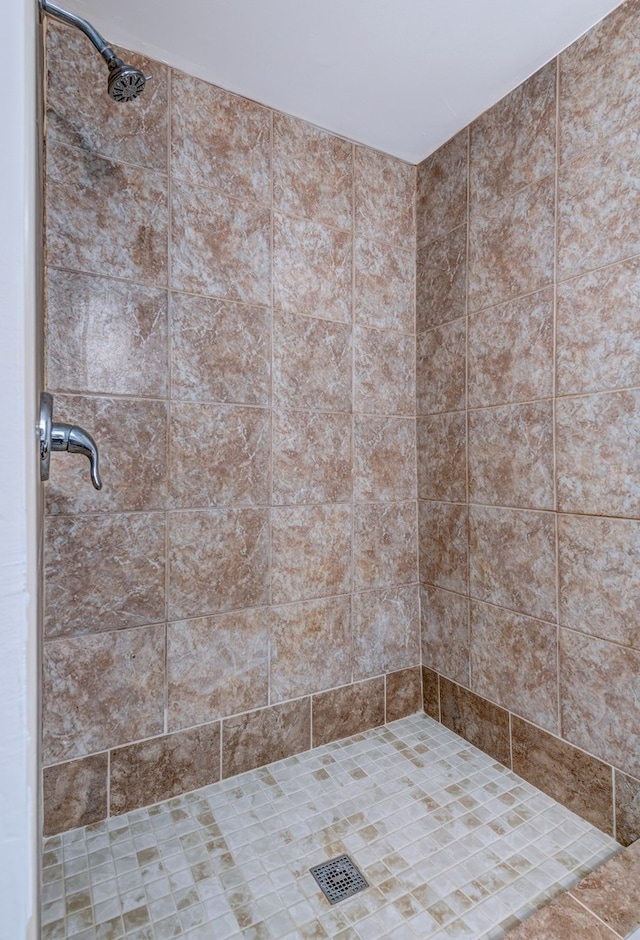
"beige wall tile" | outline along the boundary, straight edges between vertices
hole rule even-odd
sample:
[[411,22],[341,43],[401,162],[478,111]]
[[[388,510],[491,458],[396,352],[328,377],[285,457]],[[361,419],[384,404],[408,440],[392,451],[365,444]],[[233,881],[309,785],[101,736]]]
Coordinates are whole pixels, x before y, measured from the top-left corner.
[[319,317],[351,323],[352,263],[352,239],[350,234],[310,221],[289,218],[276,213],[274,217],[273,250],[273,300],[275,308],[294,314]]
[[468,174],[468,149],[469,131],[465,128],[447,142],[418,166],[417,173],[417,202],[416,206],[418,243],[430,241],[452,230],[466,221]]
[[640,390],[631,390],[569,399],[559,399],[556,406],[558,508],[562,511],[640,518],[640,479],[637,472],[640,459]]
[[279,312],[274,317],[273,350],[273,395],[275,404],[287,408],[319,409],[340,412],[350,412],[352,399],[352,328],[345,324]]
[[310,503],[321,504],[350,501],[352,491],[352,454],[351,415],[279,410],[273,412],[273,502],[277,505],[296,503]]
[[354,419],[354,500],[359,501],[383,501],[416,499],[416,426],[414,418],[386,417],[356,415]]
[[472,600],[470,608],[470,664],[472,689],[477,693],[555,733],[559,731],[558,691],[557,626]]
[[554,621],[556,616],[556,542],[554,514],[488,507],[474,506],[470,508],[470,590],[473,597],[547,621]]
[[[90,153],[52,142],[47,145],[46,172],[46,260],[49,264],[97,274],[112,275],[159,287],[167,286],[167,244],[168,232],[167,177],[161,173],[107,160]],[[123,232],[122,219],[127,223]]]
[[353,147],[351,143],[289,115],[275,112],[273,118],[273,182],[275,207],[285,213],[330,225],[350,231],[352,226]]
[[415,252],[400,249],[387,243],[383,244],[359,236],[355,243],[354,261],[355,291],[355,318],[358,323],[380,329],[400,330],[409,333],[415,332],[414,282],[415,278]]
[[218,781],[220,777],[220,724],[216,722],[211,724],[112,750],[110,757],[110,814],[117,815],[140,807],[159,802]]
[[296,754],[309,749],[311,745],[311,717],[309,697],[295,701],[272,706],[224,720],[222,724],[222,777],[226,778]]
[[447,679],[440,678],[440,696],[442,723],[477,747],[489,754],[502,764],[510,767],[509,722],[509,713]]
[[552,938],[579,937],[583,940],[613,940],[617,935],[610,930],[589,911],[571,897],[563,894],[540,911],[532,918],[526,921],[519,927],[510,932],[513,940],[548,940]]
[[165,633],[164,624],[90,636],[59,639],[45,644],[43,655],[43,759],[46,764],[78,757],[129,741],[160,734],[163,730],[164,712]]
[[463,594],[468,593],[468,509],[466,504],[420,501],[418,509],[419,514],[420,564],[420,581]]
[[165,617],[165,522],[163,513],[134,513],[97,515],[74,517],[50,517],[45,524],[44,560],[45,568],[45,603],[44,622],[45,636],[49,638],[113,630],[163,621]]
[[420,641],[419,598],[417,585],[391,588],[353,594],[353,611],[354,678],[358,680],[415,666],[420,660]]
[[422,668],[422,682],[423,704],[425,713],[436,720],[440,721],[439,682],[438,674],[424,666]]
[[422,415],[461,410],[466,407],[466,344],[467,322],[463,317],[417,336],[416,378],[417,388],[416,412]]
[[171,70],[172,93],[171,104],[171,173],[173,178],[187,181],[235,198],[244,198],[268,205],[270,201],[270,111],[254,102],[182,72]]
[[517,717],[512,715],[512,751],[514,772],[521,776],[559,802],[604,831],[613,834],[613,797],[611,768],[602,762],[554,736]]
[[167,627],[167,645],[168,721],[170,730],[202,724],[223,716],[246,711],[266,705],[268,701],[268,658],[269,614],[267,608],[258,608],[251,610],[241,610],[208,618],[170,623]]
[[413,241],[415,234],[414,207],[416,182],[416,171],[414,167],[398,159],[362,146],[355,146],[355,227],[359,235],[410,250],[414,248]]
[[483,409],[469,412],[469,498],[471,502],[536,509],[554,509],[554,437],[553,404],[551,400]]
[[386,708],[385,717],[387,722],[393,721],[409,715],[422,711],[422,681],[420,665],[412,668],[390,673],[386,677]]
[[77,30],[49,18],[46,29],[47,98],[46,102],[47,138],[96,154],[164,172],[167,166],[168,82],[168,69],[158,61],[154,61],[138,52],[130,53],[117,47],[115,51],[125,62],[132,62],[147,75],[153,73],[153,80],[147,84],[141,97],[123,107],[105,94],[105,73],[95,67],[95,62],[87,46],[87,39]]
[[167,292],[113,278],[105,278],[68,272],[50,268],[47,273],[46,387],[50,390],[165,397],[167,389],[168,335]]
[[421,586],[421,630],[422,662],[431,669],[460,683],[469,685],[469,601],[467,597],[428,586]]
[[349,593],[351,589],[351,549],[352,515],[351,507],[347,505],[331,505],[327,506],[301,506],[271,509],[271,598],[273,604],[284,604],[308,598]]
[[171,397],[176,400],[214,401],[268,406],[270,399],[270,373],[271,316],[267,309],[172,292],[170,296],[171,326]]
[[270,457],[271,449],[270,414],[268,410],[230,405],[217,405],[181,402],[173,402],[171,406],[170,433],[170,460],[169,469],[170,491],[169,505],[173,508],[207,508],[215,506],[251,506],[268,504],[270,491]]
[[108,816],[107,795],[108,754],[106,752],[71,762],[45,767],[43,773],[43,802],[44,810],[43,831],[45,836],[51,835],[100,821]]
[[459,412],[417,418],[418,489],[419,499],[445,500],[461,502],[467,499],[466,414]]
[[416,328],[418,333],[466,315],[467,307],[466,291],[467,287],[467,225],[463,224],[417,249],[416,280]]
[[269,210],[251,202],[240,202],[191,183],[173,180],[171,196],[171,261],[170,286],[176,289],[244,303],[267,305],[270,301],[271,246],[271,222]]
[[367,504],[354,506],[354,589],[363,589],[413,583],[417,581],[417,515],[415,501],[383,504]]
[[354,332],[355,355],[354,396],[354,410],[359,412],[404,415],[413,415],[415,411],[415,338],[409,335],[355,327]]
[[631,777],[616,770],[614,774],[615,790],[615,813],[616,827],[615,838],[625,846],[630,845],[640,839],[640,780]]
[[350,682],[352,673],[352,653],[350,601],[348,597],[331,597],[271,609],[270,674],[270,701],[279,702]]
[[208,615],[236,608],[264,606],[268,600],[268,511],[255,509],[221,509],[219,510],[170,512],[168,519],[169,619],[175,620]]
[[626,937],[638,926],[638,897],[640,890],[640,873],[638,869],[638,847],[627,852],[622,852],[612,858],[604,865],[592,872],[571,890],[571,895],[587,908],[619,936]]
[[384,723],[385,696],[384,687],[384,677],[371,679],[313,696],[312,700],[313,722],[313,747],[319,746],[378,726]]
[[469,318],[468,383],[470,408],[551,397],[553,393],[553,289],[545,289],[485,310],[474,312]]
[[89,460],[84,455],[52,454],[49,480],[45,493],[46,511],[50,514],[119,511],[143,511],[164,509],[167,498],[167,439],[168,411],[166,402],[136,399],[54,395],[54,420],[81,426],[91,434],[99,449],[99,465],[103,486],[102,491],[96,491],[91,484]]
[[637,702],[640,696],[640,652],[563,629],[560,632],[560,698],[562,737],[635,777],[640,776],[640,728],[637,718]]

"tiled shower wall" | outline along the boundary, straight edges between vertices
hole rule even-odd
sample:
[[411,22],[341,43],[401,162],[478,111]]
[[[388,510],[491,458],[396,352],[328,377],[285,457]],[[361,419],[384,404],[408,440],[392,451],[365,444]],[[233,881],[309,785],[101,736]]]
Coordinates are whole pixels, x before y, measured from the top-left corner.
[[47,281],[46,386],[54,395],[54,418],[80,424],[92,433],[101,448],[103,491],[91,489],[86,458],[54,454],[47,492],[43,732],[45,831],[70,828],[167,797],[421,709],[415,430],[415,169],[134,54],[152,80],[138,102],[116,106],[106,95],[105,70],[82,34],[50,23],[47,36],[46,238]]
[[640,151],[640,2],[629,1],[419,166],[417,185],[417,343],[418,463],[422,645],[427,711],[626,844],[640,837]]

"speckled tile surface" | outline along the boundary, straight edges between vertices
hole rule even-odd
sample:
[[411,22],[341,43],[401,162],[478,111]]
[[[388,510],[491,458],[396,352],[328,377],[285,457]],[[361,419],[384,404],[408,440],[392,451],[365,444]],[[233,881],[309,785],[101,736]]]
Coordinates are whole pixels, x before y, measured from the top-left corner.
[[[173,937],[263,940],[300,940],[333,937],[343,940],[397,940],[501,937],[551,897],[573,885],[619,849],[618,844],[431,719],[419,714],[244,774],[160,804],[50,838],[44,844],[42,940],[72,937],[81,940],[163,940]],[[370,882],[368,889],[332,907],[322,894],[308,869],[346,851]]]

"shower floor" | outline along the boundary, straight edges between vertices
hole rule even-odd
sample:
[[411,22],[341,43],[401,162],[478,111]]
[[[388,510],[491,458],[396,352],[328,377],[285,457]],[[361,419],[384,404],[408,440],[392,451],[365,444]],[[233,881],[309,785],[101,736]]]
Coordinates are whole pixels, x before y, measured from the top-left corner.
[[[349,739],[333,743],[154,806],[47,839],[44,845],[42,938],[161,940],[177,937],[202,940],[307,940],[330,937],[346,940],[396,940],[501,937],[551,897],[575,883],[620,849],[617,843],[427,716],[415,715]],[[348,853],[371,885],[362,892],[331,907],[308,869],[342,853]]]

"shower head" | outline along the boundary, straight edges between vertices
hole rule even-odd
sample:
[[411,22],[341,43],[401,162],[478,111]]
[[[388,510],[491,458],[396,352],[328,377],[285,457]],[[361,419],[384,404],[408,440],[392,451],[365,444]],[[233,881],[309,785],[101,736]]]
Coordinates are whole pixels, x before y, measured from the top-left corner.
[[77,27],[86,35],[103,57],[109,67],[108,88],[108,93],[113,100],[120,102],[130,101],[138,97],[144,89],[146,82],[150,79],[134,66],[126,64],[117,56],[111,47],[90,23],[74,13],[63,8],[51,0],[40,0],[40,6],[43,11],[65,23]]

